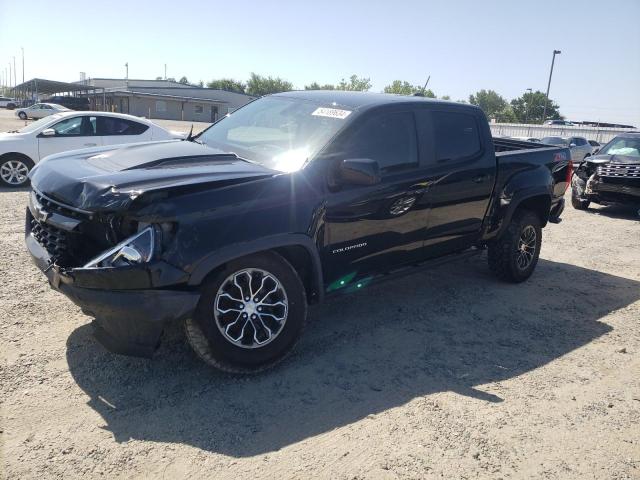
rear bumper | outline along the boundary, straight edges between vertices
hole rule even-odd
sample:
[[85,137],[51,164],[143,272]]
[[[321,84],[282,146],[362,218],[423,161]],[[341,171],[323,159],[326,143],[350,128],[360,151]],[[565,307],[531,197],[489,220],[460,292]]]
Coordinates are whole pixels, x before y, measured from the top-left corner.
[[552,223],[560,223],[562,214],[565,208],[565,198],[560,198],[558,202],[552,206],[549,216],[549,221]]
[[167,272],[173,272],[176,278],[182,278],[172,270],[178,270],[163,262],[159,262],[126,270],[114,269],[82,269],[66,271],[55,265],[51,266],[51,259],[47,251],[27,232],[25,240],[33,261],[40,270],[44,272],[52,288],[62,293],[80,307],[84,313],[94,317],[95,337],[111,352],[135,356],[150,357],[158,347],[163,330],[168,322],[190,317],[195,309],[199,299],[199,293],[193,291],[171,290],[166,283],[162,282],[164,288],[153,288],[154,280],[160,278],[167,280]]

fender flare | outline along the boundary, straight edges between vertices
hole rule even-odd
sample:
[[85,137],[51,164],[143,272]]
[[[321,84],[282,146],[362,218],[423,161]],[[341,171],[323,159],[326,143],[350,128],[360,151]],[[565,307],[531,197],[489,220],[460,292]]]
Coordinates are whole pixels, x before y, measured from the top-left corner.
[[552,203],[552,195],[547,187],[542,185],[537,186],[532,186],[521,189],[516,192],[511,199],[503,214],[501,225],[495,237],[500,237],[508,227],[514,214],[523,202],[531,198],[545,196],[549,201],[548,209],[545,209],[546,217],[541,219],[543,226],[547,223],[549,216]]
[[253,241],[230,245],[220,249],[206,256],[196,264],[189,278],[188,285],[193,286],[199,286],[206,276],[216,268],[228,262],[251,254],[283,247],[296,246],[303,247],[309,255],[312,267],[312,289],[316,294],[317,301],[322,301],[324,295],[322,267],[319,252],[313,241],[309,236],[302,234],[281,234],[263,238]]

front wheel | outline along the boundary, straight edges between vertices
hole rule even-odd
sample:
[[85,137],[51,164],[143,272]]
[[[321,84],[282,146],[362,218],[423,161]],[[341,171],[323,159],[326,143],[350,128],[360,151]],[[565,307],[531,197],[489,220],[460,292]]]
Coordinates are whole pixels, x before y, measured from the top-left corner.
[[590,200],[583,200],[577,197],[576,195],[572,194],[571,198],[571,202],[574,209],[581,210],[587,210],[590,204]]
[[17,188],[26,186],[28,183],[28,174],[35,164],[29,159],[15,156],[15,157],[10,156],[0,159],[0,185],[6,187]]
[[27,120],[27,114],[24,112],[19,112],[18,115],[21,120]]
[[538,262],[542,239],[542,233],[541,222],[537,214],[527,210],[518,210],[513,216],[509,225],[503,235],[488,246],[488,260],[491,271],[500,279],[515,283],[522,282],[531,276]]
[[306,320],[307,306],[305,289],[296,271],[286,260],[276,253],[269,252],[248,256],[229,263],[225,268],[205,282],[202,287],[202,295],[193,319],[186,320],[185,325],[186,336],[191,346],[199,357],[211,366],[230,373],[254,373],[272,366],[282,360],[294,347],[303,330]]

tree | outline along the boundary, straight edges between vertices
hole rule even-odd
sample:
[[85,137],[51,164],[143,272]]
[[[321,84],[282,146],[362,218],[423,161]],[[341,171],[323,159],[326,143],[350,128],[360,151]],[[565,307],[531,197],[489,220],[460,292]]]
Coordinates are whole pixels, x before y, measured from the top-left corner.
[[246,87],[246,93],[256,96],[261,96],[274,93],[289,91],[293,89],[292,83],[282,79],[279,77],[274,78],[270,76],[266,77],[256,74],[252,72],[250,78],[247,82]]
[[316,82],[312,82],[311,84],[307,85],[304,86],[305,90],[335,90],[336,88],[334,85],[330,84],[320,85],[320,84]]
[[449,95],[445,95],[441,97],[439,97],[443,100],[447,100],[447,101],[451,100],[451,97]]
[[349,81],[347,81],[343,78],[336,87],[337,90],[356,91],[368,91],[372,86],[369,78],[359,77],[354,74],[349,79]]
[[406,81],[394,80],[391,84],[384,87],[384,93],[396,94],[405,95],[412,95],[416,93],[422,92],[422,87],[417,85],[413,85]]
[[223,90],[228,91],[239,93],[245,93],[246,85],[242,82],[227,78],[223,78],[221,79],[215,79],[207,83],[208,88]]
[[[542,118],[544,111],[544,107],[546,96],[543,92],[539,91],[527,92],[521,96],[511,101],[511,106],[516,122],[521,123],[532,123],[536,124],[543,123],[544,119]],[[564,117],[560,114],[558,105],[550,99],[547,106],[547,119],[563,119]]]
[[469,96],[469,103],[480,107],[489,119],[495,118],[496,120],[499,115],[504,112],[508,105],[507,101],[495,91],[482,89],[474,95],[473,94]]
[[189,84],[189,82],[186,76],[182,76],[179,81],[179,83],[184,84]]

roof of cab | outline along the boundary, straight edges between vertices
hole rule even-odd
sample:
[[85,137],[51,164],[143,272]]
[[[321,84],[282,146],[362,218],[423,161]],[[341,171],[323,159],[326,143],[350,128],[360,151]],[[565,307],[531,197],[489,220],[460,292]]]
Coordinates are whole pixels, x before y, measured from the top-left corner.
[[453,102],[418,96],[413,96],[379,93],[352,91],[330,90],[303,90],[299,91],[291,91],[274,94],[273,96],[297,98],[324,105],[333,105],[346,107],[354,109],[367,108],[386,104],[399,103],[412,103],[427,102],[435,104],[449,105],[463,105],[470,108],[479,108],[472,105]]

